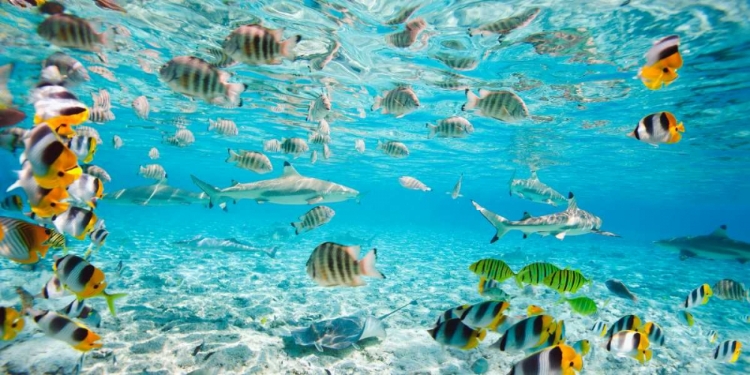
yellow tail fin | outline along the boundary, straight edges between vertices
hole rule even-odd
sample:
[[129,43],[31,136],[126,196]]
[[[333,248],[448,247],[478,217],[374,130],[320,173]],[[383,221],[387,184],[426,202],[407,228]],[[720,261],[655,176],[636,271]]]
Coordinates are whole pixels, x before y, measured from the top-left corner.
[[116,311],[114,303],[114,301],[118,299],[126,296],[127,294],[123,293],[111,294],[105,292],[101,295],[106,299],[110,313],[114,316],[116,316]]

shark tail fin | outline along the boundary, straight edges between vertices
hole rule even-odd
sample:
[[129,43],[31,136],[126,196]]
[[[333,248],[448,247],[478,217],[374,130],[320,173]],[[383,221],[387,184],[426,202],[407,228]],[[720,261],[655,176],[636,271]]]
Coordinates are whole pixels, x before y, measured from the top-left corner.
[[209,208],[212,208],[214,204],[219,204],[220,193],[220,189],[205,182],[199,179],[195,176],[191,175],[192,182],[208,195],[210,200],[209,203]]
[[477,202],[472,201],[472,203],[477,210],[495,227],[497,231],[495,235],[491,240],[490,243],[494,243],[504,236],[509,230],[508,225],[507,225],[509,221],[507,219],[488,210],[476,203]]

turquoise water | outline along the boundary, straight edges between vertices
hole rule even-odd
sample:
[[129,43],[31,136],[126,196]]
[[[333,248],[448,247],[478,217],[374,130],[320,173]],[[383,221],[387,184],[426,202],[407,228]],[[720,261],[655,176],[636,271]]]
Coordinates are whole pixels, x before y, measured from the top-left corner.
[[[15,63],[9,86],[16,106],[30,117],[16,126],[31,128],[34,106],[26,102],[38,79],[41,62],[54,51],[63,51],[89,67],[90,80],[69,89],[89,106],[91,94],[105,88],[110,93],[115,120],[93,126],[103,138],[93,162],[113,176],[104,193],[155,183],[138,175],[138,166],[158,162],[168,173],[168,185],[199,193],[190,175],[222,188],[234,181],[251,182],[280,176],[287,160],[303,175],[339,183],[364,193],[359,202],[323,203],[337,212],[330,223],[296,237],[290,223],[313,207],[309,205],[282,205],[241,200],[224,211],[203,202],[190,205],[126,204],[106,196],[94,211],[111,232],[103,249],[90,260],[108,275],[109,291],[129,293],[117,302],[118,316],[109,315],[103,299],[93,299],[90,305],[101,312],[103,348],[87,353],[80,373],[294,373],[298,374],[469,373],[479,357],[488,360],[490,374],[503,374],[526,355],[489,348],[501,336],[491,331],[477,349],[465,351],[441,346],[426,333],[442,312],[457,305],[481,302],[469,265],[482,258],[502,258],[515,272],[530,262],[545,261],[579,270],[594,282],[576,294],[597,300],[599,316],[578,316],[550,289],[521,290],[510,280],[502,285],[511,298],[511,315],[525,314],[529,303],[566,322],[567,343],[586,338],[592,340],[593,352],[584,357],[584,374],[737,374],[750,372],[747,349],[733,365],[712,360],[713,349],[724,339],[750,344],[750,324],[739,319],[750,314],[749,302],[712,300],[692,310],[696,323],[690,328],[678,321],[680,305],[691,289],[727,278],[750,284],[747,263],[691,258],[681,262],[678,253],[652,244],[659,239],[710,233],[724,223],[731,238],[748,242],[749,133],[742,125],[748,114],[749,11],[747,1],[671,2],[665,5],[638,1],[544,2],[537,18],[503,38],[466,35],[467,29],[519,13],[527,7],[524,2],[457,1],[425,2],[409,19],[423,18],[427,25],[411,48],[396,48],[386,43],[385,36],[404,27],[383,25],[405,5],[397,2],[175,1],[128,3],[125,14],[103,9],[88,1],[66,1],[67,11],[92,21],[98,31],[118,25],[117,51],[105,47],[106,63],[90,52],[52,46],[35,32],[45,16],[4,3],[0,7],[0,65]],[[296,60],[258,67],[241,64],[227,68],[231,81],[249,84],[240,108],[225,108],[175,93],[159,79],[158,68],[176,55],[195,55],[212,61],[205,49],[217,46],[235,27],[260,20],[266,28],[285,28],[284,39],[301,33]],[[532,202],[507,194],[510,177],[528,178],[530,168],[538,170],[539,179],[564,195],[573,191],[579,207],[602,218],[602,229],[621,236],[528,237],[514,231],[490,245],[495,229],[472,207],[471,200],[510,220],[559,212],[565,208]],[[262,176],[226,163],[227,148],[262,151],[263,140],[306,136],[317,124],[305,121],[309,104],[327,86],[332,99],[330,158],[326,160],[318,144],[315,165],[307,152],[298,157],[265,151],[275,170]],[[327,241],[378,249],[377,267],[387,279],[366,278],[364,287],[320,287],[307,275],[305,265],[315,246]],[[322,352],[295,344],[290,332],[317,321],[355,314],[380,316],[413,300],[418,301],[384,321],[388,337],[363,341],[358,349]],[[0,367],[7,373],[73,372],[81,353],[36,331],[29,317],[15,340],[0,343]],[[628,313],[662,325],[668,340],[645,365],[609,354],[588,329],[598,320],[610,323]],[[675,83],[651,92],[635,77],[652,42],[671,34],[679,34],[684,64]],[[464,88],[510,89],[524,100],[533,118],[512,124],[460,109],[466,101]],[[33,269],[3,259],[0,270],[0,305],[19,307],[15,285],[37,293],[52,275],[50,254]],[[680,143],[653,147],[626,136],[644,116],[670,110],[687,128]],[[538,53],[523,39],[532,34],[580,27],[583,44],[556,56]],[[375,97],[402,84],[410,85],[420,100],[419,108],[401,118],[371,110]],[[234,238],[259,249],[279,248],[275,259],[253,252],[182,248],[172,243],[196,237]],[[476,130],[465,138],[429,138],[425,125],[453,115],[467,117]],[[183,149],[163,143],[164,136],[176,132],[175,118],[184,118],[197,141]],[[13,184],[20,154],[0,150],[0,186]],[[441,52],[479,59],[478,68],[468,71],[451,70],[434,57]],[[610,277],[622,280],[640,298],[637,304],[616,297],[603,285]],[[376,149],[377,140],[399,140],[411,150],[408,158],[393,158]],[[310,70],[310,59],[327,51],[335,40],[342,45],[336,58],[321,70]],[[210,119],[233,119],[240,133],[233,137],[206,130]],[[148,121],[137,118],[130,103],[143,94],[152,106]],[[431,193],[404,189],[397,178],[411,175],[432,188]],[[71,301],[69,297],[57,301],[37,300],[38,308],[57,310]],[[90,243],[69,238],[69,252],[82,255]],[[462,197],[454,200],[448,193],[463,173]],[[91,66],[102,66],[114,73],[114,82],[92,71]],[[451,77],[462,84],[453,91],[439,86]],[[454,39],[467,49],[451,50],[442,43]],[[720,341],[708,343],[707,331],[717,330]],[[365,140],[365,153],[354,150],[355,139]],[[161,158],[152,162],[147,153],[157,147]],[[120,149],[112,147],[115,134],[124,142]]]

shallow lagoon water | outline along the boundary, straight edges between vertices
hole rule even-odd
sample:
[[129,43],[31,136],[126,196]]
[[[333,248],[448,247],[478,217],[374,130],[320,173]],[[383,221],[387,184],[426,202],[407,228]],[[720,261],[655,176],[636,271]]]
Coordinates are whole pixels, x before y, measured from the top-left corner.
[[[489,362],[489,373],[505,374],[524,355],[500,353],[487,347],[501,336],[491,332],[477,350],[464,351],[443,348],[426,333],[441,312],[456,305],[481,301],[469,264],[486,257],[502,258],[515,270],[537,260],[578,269],[595,282],[578,293],[596,299],[601,312],[594,318],[578,316],[557,301],[560,295],[543,287],[524,292],[509,280],[502,287],[511,297],[511,314],[523,314],[527,304],[537,304],[565,323],[569,341],[593,337],[587,329],[598,319],[609,323],[628,313],[661,324],[667,339],[644,366],[629,358],[614,358],[595,342],[582,374],[738,374],[750,371],[747,352],[733,365],[710,360],[714,346],[704,336],[710,330],[750,345],[750,324],[737,321],[750,313],[750,304],[715,299],[693,310],[696,326],[686,327],[677,319],[680,304],[693,287],[727,278],[749,283],[746,263],[692,259],[680,261],[677,253],[654,246],[653,241],[677,236],[707,234],[726,223],[730,237],[749,241],[747,188],[748,146],[740,120],[746,117],[747,4],[740,2],[676,3],[669,7],[637,2],[575,2],[565,7],[551,1],[534,22],[504,38],[510,43],[536,32],[583,26],[589,29],[596,53],[583,57],[538,55],[529,44],[512,44],[496,50],[496,38],[466,37],[466,26],[511,15],[519,5],[488,2],[430,2],[414,14],[425,18],[431,36],[426,48],[396,49],[385,44],[382,38],[395,29],[377,25],[400,9],[396,3],[348,3],[354,22],[338,24],[323,16],[326,6],[288,2],[257,2],[242,4],[164,2],[161,7],[133,2],[125,15],[104,11],[85,1],[70,1],[67,7],[76,14],[127,27],[133,33],[118,53],[107,53],[116,83],[92,73],[92,81],[71,89],[83,100],[102,87],[111,92],[116,120],[96,127],[104,140],[94,159],[114,177],[105,192],[151,183],[136,175],[139,165],[150,163],[148,149],[158,146],[170,185],[197,192],[189,174],[224,188],[234,179],[244,182],[279,176],[284,159],[290,161],[301,174],[341,183],[366,193],[360,202],[330,203],[337,214],[329,224],[296,237],[290,224],[311,207],[237,202],[225,212],[200,205],[161,207],[113,204],[104,199],[95,213],[105,220],[111,236],[92,262],[107,273],[111,290],[129,294],[117,303],[118,317],[108,316],[103,299],[91,302],[103,314],[103,349],[86,356],[82,373],[239,373],[464,374],[482,356]],[[234,83],[260,78],[270,89],[244,93],[245,107],[225,109],[177,95],[138,66],[146,48],[158,51],[154,67],[177,55],[196,53],[222,39],[237,22],[254,19],[304,35],[297,61],[266,68],[232,67]],[[562,209],[509,197],[507,185],[512,173],[525,178],[530,168],[538,168],[540,179],[562,193],[575,192],[580,207],[603,218],[603,229],[622,235],[622,239],[588,235],[558,240],[552,237],[522,239],[516,231],[490,245],[494,229],[471,207],[470,199],[509,219],[556,212]],[[332,77],[332,158],[311,165],[308,153],[295,159],[282,154],[269,154],[275,170],[262,177],[225,163],[226,148],[259,147],[264,139],[307,135],[306,106]],[[460,79],[473,89],[510,87],[524,98],[532,114],[550,119],[513,126],[461,110],[464,92],[439,89],[434,84],[450,71],[430,56],[442,50],[441,40],[458,38],[468,45],[467,55],[488,56]],[[369,279],[361,288],[320,288],[305,274],[305,262],[317,244],[340,239],[378,248],[378,266],[386,280]],[[0,63],[16,62],[10,88],[20,109],[34,111],[23,101],[38,78],[39,62],[55,50],[33,32],[42,16],[2,4],[1,11],[20,26],[4,31]],[[419,301],[385,320],[388,337],[363,341],[358,349],[320,352],[294,345],[290,332],[319,320],[357,314],[380,316],[415,299]],[[0,364],[8,373],[72,372],[81,354],[66,345],[37,333],[31,320],[14,341],[0,345]],[[646,49],[659,37],[679,33],[685,64],[676,83],[659,91],[648,91],[634,78]],[[654,148],[626,137],[641,117],[658,110],[671,110],[688,128],[681,143]],[[17,305],[16,284],[38,292],[52,274],[50,255],[32,271],[3,260],[0,272],[0,304]],[[423,105],[400,120],[370,110],[374,96],[401,83],[412,84]],[[275,259],[256,253],[190,250],[170,245],[197,236],[235,238],[262,248],[281,247]],[[424,123],[459,114],[473,122],[476,132],[463,139],[428,139]],[[319,72],[310,73],[304,54],[322,51],[332,37],[335,28],[345,56]],[[172,133],[177,116],[184,116],[197,142],[186,149],[161,144],[162,132]],[[374,149],[378,139],[397,139],[407,144],[412,154],[406,159],[392,159]],[[637,304],[614,297],[603,284],[609,277],[623,280],[640,299]],[[208,131],[208,119],[232,118],[240,128],[238,137],[224,137]],[[136,118],[129,103],[140,94],[147,94],[153,108],[150,121]],[[405,190],[397,183],[400,175],[413,175],[434,189],[427,193]],[[11,185],[17,157],[2,151],[2,185]],[[452,201],[447,193],[463,172],[463,197]],[[89,242],[71,240],[70,251],[82,255]],[[93,54],[65,50],[91,67]],[[355,138],[365,139],[367,150],[361,156],[353,147]],[[71,298],[52,303],[38,302],[40,307],[62,308]],[[123,138],[124,146],[116,151],[110,144],[114,134]],[[124,268],[117,278],[114,271],[121,260]]]

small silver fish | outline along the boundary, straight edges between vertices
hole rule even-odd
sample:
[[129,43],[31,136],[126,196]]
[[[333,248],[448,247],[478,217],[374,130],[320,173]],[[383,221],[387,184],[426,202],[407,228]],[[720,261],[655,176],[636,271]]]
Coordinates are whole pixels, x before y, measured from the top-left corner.
[[160,154],[157,148],[156,147],[152,147],[149,152],[148,155],[150,159],[155,160],[160,158]]
[[355,140],[355,150],[357,151],[361,154],[365,152],[365,143],[363,139],[359,139]]
[[263,142],[263,147],[264,151],[271,152],[279,152],[281,149],[281,142],[275,139],[271,139]]
[[232,120],[220,119],[215,120],[217,121],[209,120],[209,124],[208,131],[214,130],[223,135],[230,136],[234,136],[238,135],[238,129],[236,124]]
[[407,176],[402,176],[398,179],[402,187],[412,190],[427,191],[433,190],[417,179],[413,177]]
[[132,106],[136,114],[139,118],[143,120],[147,120],[149,116],[150,109],[150,105],[147,98],[144,96],[139,96],[133,101]]
[[122,147],[123,145],[123,141],[118,135],[114,135],[113,138],[113,147],[116,149],[118,149]]

